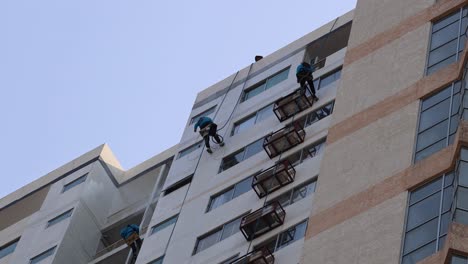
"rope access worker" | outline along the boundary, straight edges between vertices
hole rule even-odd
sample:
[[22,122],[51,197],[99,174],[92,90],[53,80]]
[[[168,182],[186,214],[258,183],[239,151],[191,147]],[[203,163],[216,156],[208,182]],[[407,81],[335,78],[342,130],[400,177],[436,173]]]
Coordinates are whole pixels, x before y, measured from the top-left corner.
[[196,132],[198,127],[201,128],[199,132],[204,139],[207,152],[211,154],[212,152],[209,141],[210,137],[210,136],[214,138],[217,144],[219,144],[221,147],[224,146],[224,143],[220,137],[217,133],[217,124],[214,123],[211,118],[203,116],[198,119],[194,126],[194,132]]
[[297,66],[296,72],[297,82],[300,83],[300,84],[302,88],[306,88],[306,82],[307,82],[312,93],[313,99],[318,101],[318,97],[316,96],[316,92],[314,87],[313,78],[312,74],[313,70],[310,64],[306,62],[303,62]]
[[134,224],[129,224],[120,231],[120,234],[127,244],[129,246],[132,248],[133,258],[136,259],[136,257],[142,245],[142,241],[139,235],[140,230],[138,225]]

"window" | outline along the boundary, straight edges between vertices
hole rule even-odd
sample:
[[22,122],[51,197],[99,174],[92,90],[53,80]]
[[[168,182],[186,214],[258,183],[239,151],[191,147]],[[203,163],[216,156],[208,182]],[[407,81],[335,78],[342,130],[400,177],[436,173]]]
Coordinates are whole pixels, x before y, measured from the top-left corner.
[[164,190],[164,196],[165,196],[181,188],[186,185],[191,183],[193,176],[194,175],[190,175],[179,181],[170,186]]
[[154,235],[153,234],[158,232],[176,223],[176,222],[178,218],[178,214],[174,216],[167,219],[160,223],[156,225],[151,228],[151,231],[150,235]]
[[14,252],[17,245],[19,241],[19,238],[1,247],[0,248],[0,260],[6,256]]
[[323,152],[326,142],[326,138],[323,138],[313,143],[312,144],[289,156],[285,158],[294,166],[301,164],[304,161],[309,158],[312,158]]
[[452,255],[451,259],[450,264],[468,264],[468,258],[464,256],[454,255]]
[[194,255],[217,243],[235,234],[240,231],[239,226],[240,228],[240,223],[243,216],[237,218],[212,231],[209,233],[198,238],[194,250]]
[[80,184],[86,181],[87,176],[87,172],[86,174],[80,177],[69,183],[64,185],[62,192],[62,193],[67,191]]
[[163,262],[164,256],[162,256],[160,257],[155,260],[148,263],[149,264],[162,264]]
[[299,123],[304,124],[304,128],[309,126],[330,115],[333,113],[334,105],[334,101],[331,102],[316,110],[306,115],[298,120]]
[[449,173],[415,190],[410,192],[406,224],[403,250],[402,255],[402,264],[414,264],[442,248],[446,237],[449,223],[451,219],[451,208],[453,197],[453,189],[454,173]]
[[211,197],[208,205],[207,212],[208,212],[218,207],[247,192],[253,188],[251,187],[252,181],[252,176],[251,176],[239,182],[218,194],[215,195]]
[[287,79],[288,77],[290,67],[286,67],[288,68],[284,69],[277,73],[260,82],[249,88],[245,90],[241,101],[243,102],[261,93],[279,83]]
[[273,109],[273,104],[271,104],[267,106],[250,115],[243,119],[235,123],[233,128],[231,132],[231,136],[232,136],[246,130],[251,127],[260,122],[266,119],[270,116],[274,114]]
[[467,10],[466,7],[458,10],[450,14],[444,18],[438,21],[433,23],[430,43],[430,47],[427,65],[426,74],[429,75],[446,66],[454,62],[459,60],[460,54],[463,50],[465,45],[466,39],[465,33],[467,28]]
[[222,160],[219,172],[225,171],[226,170],[247,159],[263,150],[263,142],[264,140],[265,139],[261,138],[256,141],[245,147],[229,155],[222,159]]
[[275,201],[281,202],[280,203],[283,208],[294,203],[299,201],[305,198],[311,194],[315,192],[316,183],[316,179],[311,180],[313,181],[309,181],[298,186],[291,190],[286,192],[275,198],[271,199],[272,200],[268,203],[271,203]]
[[272,253],[281,249],[304,237],[307,229],[308,219],[296,225],[277,235],[253,247],[255,251],[264,247],[268,248]]
[[341,75],[341,68],[340,68],[318,78],[314,80],[314,87],[318,90],[320,90],[322,88],[326,87],[340,79]]
[[30,259],[30,264],[34,264],[39,263],[43,260],[49,257],[54,254],[56,247],[56,246],[53,247],[36,256]]
[[414,160],[418,161],[425,158],[447,146],[453,142],[458,126],[459,116],[459,111],[461,100],[460,90],[461,88],[461,82],[457,82],[452,84],[436,94],[423,100],[421,104],[418,130]]
[[179,152],[177,159],[179,159],[185,156],[202,147],[203,145],[203,141],[200,141],[186,148]]
[[68,218],[72,215],[73,209],[71,209],[61,214],[60,215],[48,221],[46,227],[47,228],[60,222]]
[[191,118],[190,124],[188,125],[191,125],[197,122],[199,118],[205,116],[209,117],[211,114],[215,112],[216,106],[214,106],[205,111]]
[[456,178],[454,186],[455,186],[454,206],[455,210],[453,219],[457,222],[466,225],[468,224],[468,149],[463,147],[460,152],[460,160],[458,161],[457,168]]

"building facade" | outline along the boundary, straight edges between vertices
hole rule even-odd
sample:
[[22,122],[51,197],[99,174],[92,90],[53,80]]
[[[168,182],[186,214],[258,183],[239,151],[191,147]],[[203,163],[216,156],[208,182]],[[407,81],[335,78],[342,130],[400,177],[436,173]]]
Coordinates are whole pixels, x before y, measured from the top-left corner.
[[[178,144],[129,170],[124,170],[106,145],[96,148],[0,200],[0,264],[40,263],[139,264],[242,264],[350,263],[363,264],[468,263],[468,126],[464,119],[466,80],[466,34],[468,23],[468,0],[395,0],[387,1],[359,0],[356,8],[199,93]],[[218,132],[224,139],[225,147],[212,143],[213,154],[206,153],[202,137],[193,131],[194,123],[202,116],[210,116],[218,125]],[[319,100],[314,102],[309,89],[301,89],[296,79],[296,68],[303,60],[313,65],[314,84]],[[129,224],[139,224],[142,246],[136,257],[120,236],[120,230]]]

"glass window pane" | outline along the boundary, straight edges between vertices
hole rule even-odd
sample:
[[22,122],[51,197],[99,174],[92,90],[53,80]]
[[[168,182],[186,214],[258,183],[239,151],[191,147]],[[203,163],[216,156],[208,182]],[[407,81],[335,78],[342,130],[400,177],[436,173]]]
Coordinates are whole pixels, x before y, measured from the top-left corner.
[[303,151],[299,151],[295,153],[294,153],[286,158],[292,165],[296,165],[300,163],[301,156],[301,152]]
[[407,233],[405,237],[405,242],[404,255],[424,245],[437,238],[437,233],[438,217],[429,222]]
[[417,151],[421,150],[426,147],[427,147],[432,144],[437,142],[442,139],[447,137],[448,127],[448,119],[444,121],[419,134],[418,137],[417,147]]
[[240,195],[249,191],[252,189],[252,177],[249,177],[236,184],[234,190],[233,198],[240,196]]
[[315,186],[316,182],[314,181],[309,183],[308,183],[304,186],[299,187],[294,189],[293,192],[292,199],[292,203],[294,203],[306,197],[315,191]]
[[410,205],[411,205],[423,199],[436,192],[441,190],[442,181],[442,177],[438,178],[438,179],[431,182],[415,190],[410,193]]
[[461,12],[457,11],[452,14],[451,14],[447,17],[444,18],[439,21],[435,22],[433,26],[433,32],[437,31],[458,20],[459,20],[460,14],[460,13]]
[[289,205],[290,205],[291,201],[291,192],[293,191],[286,191],[288,192],[284,193],[277,197],[271,200],[269,203],[271,203],[275,201],[278,201],[281,205],[283,208]]
[[30,264],[35,264],[40,262],[45,259],[54,254],[55,250],[56,247],[54,246],[53,248],[49,249],[46,251],[38,255],[30,260]]
[[245,92],[243,101],[245,101],[259,94],[265,90],[266,84],[264,81],[263,83],[256,87],[249,90]]
[[73,209],[72,209],[48,221],[47,226],[48,227],[49,227],[58,223],[68,218],[72,215]]
[[19,240],[16,241],[11,243],[5,246],[2,246],[0,249],[0,259],[12,253],[15,249],[17,245]]
[[249,158],[254,155],[262,151],[263,151],[263,138],[259,140],[258,140],[250,145],[246,147],[246,151],[245,155],[244,160]]
[[455,221],[462,224],[468,225],[468,212],[458,209],[457,208],[455,212],[454,221]]
[[445,176],[444,183],[444,187],[448,187],[448,186],[453,184],[454,177],[454,173],[452,171],[451,173],[447,173]]
[[443,139],[429,147],[426,148],[418,152],[417,153],[415,157],[415,161],[417,161],[425,158],[431,155],[447,146],[447,142],[446,139]]
[[181,158],[185,156],[202,147],[202,141],[195,143],[194,145],[190,146],[187,148],[179,152],[178,158]]
[[290,69],[288,66],[288,68],[284,70],[269,78],[268,78],[266,86],[266,89],[268,89],[281,82],[287,79],[288,78],[289,70]]
[[458,127],[459,121],[458,115],[454,115],[453,117],[452,115],[450,126],[450,134],[451,134],[455,133]]
[[439,70],[456,61],[456,55],[454,55],[432,66],[427,69],[427,75],[429,75]]
[[87,175],[86,173],[85,175],[84,175],[69,183],[65,185],[64,186],[62,192],[65,192],[82,183],[86,181]]
[[423,111],[436,104],[451,96],[451,86],[448,87],[434,95],[424,100],[423,99],[421,111],[422,110]]
[[459,186],[457,192],[457,208],[468,210],[468,189],[461,186]]
[[221,240],[223,240],[235,234],[240,231],[240,224],[242,217],[240,217],[235,220],[225,225],[224,226],[221,238]]
[[408,212],[407,229],[408,231],[419,225],[435,217],[439,214],[440,203],[441,193],[439,192],[411,206],[410,207]]
[[445,212],[441,217],[440,230],[440,234],[438,235],[443,235],[447,234],[449,223],[450,225],[451,219],[451,212]]
[[239,122],[235,125],[233,132],[233,134],[236,134],[246,130],[251,127],[255,124],[255,115],[252,115],[246,119]]
[[271,253],[275,252],[276,243],[277,239],[276,235],[275,237],[269,239],[253,247],[256,250],[260,249],[264,247],[266,247]]
[[341,75],[341,70],[340,70],[336,72],[326,76],[322,78],[321,77],[319,88],[320,89],[329,85],[333,83],[339,79]]
[[165,256],[161,257],[147,264],[162,264],[163,262],[164,257]]
[[421,260],[431,255],[436,252],[436,243],[435,241],[431,243],[430,243],[411,253],[403,257],[403,259],[402,264],[415,264]]
[[448,98],[442,102],[437,104],[421,113],[419,128],[419,131],[423,131],[449,117],[450,103],[450,98]]
[[468,187],[468,162],[461,161],[459,165],[458,178],[457,177],[458,183],[461,187],[462,186]]
[[444,189],[443,200],[443,205],[442,212],[445,212],[451,208],[453,196],[453,186],[451,186]]
[[452,56],[457,53],[457,50],[458,40],[456,37],[455,39],[445,44],[430,52],[428,62],[428,66],[431,66]]
[[234,191],[233,188],[230,188],[230,189],[212,198],[210,205],[209,210],[210,211],[214,209],[231,200]]
[[230,155],[223,159],[221,169],[221,171],[226,170],[234,166],[242,161],[244,156],[244,150],[241,150],[236,153]]
[[273,104],[272,104],[268,106],[263,108],[258,111],[257,116],[255,123],[258,123],[264,120],[273,115]]
[[219,240],[221,234],[221,230],[218,230],[213,233],[206,236],[202,238],[200,238],[197,244],[196,253],[197,253],[217,243]]
[[176,215],[172,217],[152,227],[151,231],[151,235],[160,231],[172,225],[177,221],[178,215]]
[[[439,31],[432,34],[431,41],[431,51],[441,46],[445,43],[454,39],[457,39],[458,35],[459,27],[459,23],[458,21],[456,22],[451,24]],[[456,50],[456,44],[455,47],[452,51],[454,54]]]

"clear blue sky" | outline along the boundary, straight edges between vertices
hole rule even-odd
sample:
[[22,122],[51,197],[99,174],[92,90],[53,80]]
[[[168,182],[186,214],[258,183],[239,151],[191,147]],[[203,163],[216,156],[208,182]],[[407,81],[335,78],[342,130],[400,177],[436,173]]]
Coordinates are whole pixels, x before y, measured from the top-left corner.
[[355,7],[357,0],[303,0],[293,1],[241,0],[231,1],[209,0],[204,1],[122,0],[5,0],[0,2],[0,157],[1,173],[0,198],[103,143],[108,143],[126,170],[178,142],[197,93],[251,63],[256,54],[267,55]]

